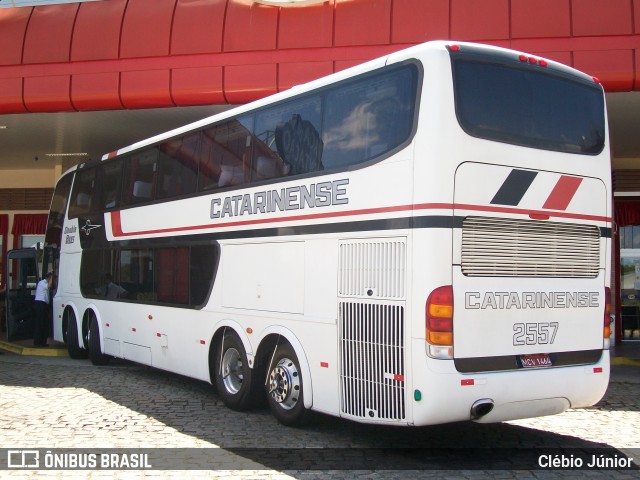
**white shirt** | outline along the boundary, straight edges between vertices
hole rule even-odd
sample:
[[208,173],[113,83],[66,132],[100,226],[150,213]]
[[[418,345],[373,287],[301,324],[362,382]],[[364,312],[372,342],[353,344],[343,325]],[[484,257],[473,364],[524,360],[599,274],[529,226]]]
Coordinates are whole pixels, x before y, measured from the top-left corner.
[[48,282],[46,278],[39,281],[36,288],[35,301],[40,301],[49,304],[49,293]]

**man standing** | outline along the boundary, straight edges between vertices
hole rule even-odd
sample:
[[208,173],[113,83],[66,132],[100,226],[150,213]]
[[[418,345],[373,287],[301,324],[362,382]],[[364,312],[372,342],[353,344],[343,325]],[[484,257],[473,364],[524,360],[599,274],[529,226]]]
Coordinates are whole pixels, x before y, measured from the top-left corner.
[[34,338],[34,346],[39,347],[48,347],[47,341],[48,331],[49,297],[49,290],[52,285],[53,276],[51,272],[47,272],[44,277],[37,285],[35,297],[35,315]]

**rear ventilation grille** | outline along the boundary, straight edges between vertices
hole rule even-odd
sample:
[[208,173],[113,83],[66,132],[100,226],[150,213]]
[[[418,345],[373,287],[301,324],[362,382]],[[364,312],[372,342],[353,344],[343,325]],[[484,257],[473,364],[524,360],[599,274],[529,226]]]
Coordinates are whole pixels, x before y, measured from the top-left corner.
[[339,303],[340,319],[340,351],[341,409],[344,414],[365,419],[400,420],[405,419],[405,374],[404,351],[404,306],[361,303]]
[[404,299],[406,288],[406,244],[405,239],[349,240],[340,243],[339,269],[339,296],[381,299]]
[[463,221],[462,238],[462,271],[466,276],[529,277],[595,278],[598,274],[600,263],[600,229],[595,226],[538,221],[480,217],[468,217]]

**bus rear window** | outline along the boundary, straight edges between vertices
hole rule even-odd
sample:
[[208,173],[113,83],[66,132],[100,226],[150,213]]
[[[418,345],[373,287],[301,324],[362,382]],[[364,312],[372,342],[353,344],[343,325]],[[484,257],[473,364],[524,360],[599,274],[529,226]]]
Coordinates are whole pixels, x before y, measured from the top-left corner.
[[461,126],[469,134],[475,137],[529,147],[568,153],[595,155],[603,151],[605,132],[604,107],[602,90],[596,84],[590,85],[579,79],[557,76],[546,71],[503,64],[456,58],[453,63],[456,113]]

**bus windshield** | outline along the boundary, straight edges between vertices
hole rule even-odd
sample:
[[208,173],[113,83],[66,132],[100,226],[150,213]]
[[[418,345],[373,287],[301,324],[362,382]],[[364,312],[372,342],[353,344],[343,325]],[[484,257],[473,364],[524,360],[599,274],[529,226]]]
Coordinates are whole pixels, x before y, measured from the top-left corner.
[[463,129],[472,136],[485,139],[529,147],[568,153],[596,155],[603,150],[605,136],[604,102],[601,88],[596,83],[590,84],[580,79],[556,75],[552,70],[526,65],[506,64],[459,58],[453,61],[456,114]]

